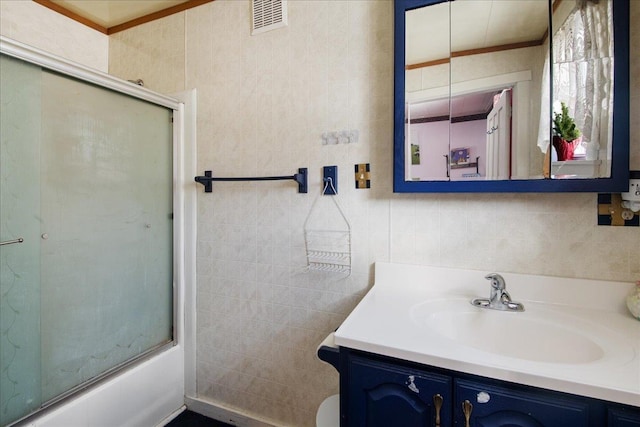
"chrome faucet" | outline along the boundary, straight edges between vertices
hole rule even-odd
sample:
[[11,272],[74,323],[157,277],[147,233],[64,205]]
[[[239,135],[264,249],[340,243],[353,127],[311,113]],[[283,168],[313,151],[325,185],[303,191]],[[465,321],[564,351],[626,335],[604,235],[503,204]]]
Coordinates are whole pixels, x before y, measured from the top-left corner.
[[481,307],[499,310],[520,311],[524,311],[524,306],[520,303],[512,301],[510,296],[506,289],[506,283],[503,277],[496,273],[485,275],[485,279],[490,280],[491,286],[490,295],[490,299],[482,298],[477,298],[471,301],[473,305]]
[[489,305],[493,307],[498,304],[502,304],[505,302],[510,302],[511,298],[506,289],[506,284],[504,278],[500,275],[496,273],[491,273],[493,274],[486,275],[484,279],[490,280],[491,286]]

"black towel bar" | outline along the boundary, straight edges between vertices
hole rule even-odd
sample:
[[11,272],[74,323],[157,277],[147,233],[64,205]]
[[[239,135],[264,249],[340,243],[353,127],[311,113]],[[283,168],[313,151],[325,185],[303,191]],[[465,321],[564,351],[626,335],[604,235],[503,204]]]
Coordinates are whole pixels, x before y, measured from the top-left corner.
[[205,186],[205,192],[209,193],[212,192],[212,181],[256,181],[279,180],[295,180],[298,184],[298,193],[307,193],[307,178],[308,172],[307,168],[299,168],[298,173],[290,176],[253,177],[212,177],[212,171],[205,171],[205,176],[196,176],[195,181]]

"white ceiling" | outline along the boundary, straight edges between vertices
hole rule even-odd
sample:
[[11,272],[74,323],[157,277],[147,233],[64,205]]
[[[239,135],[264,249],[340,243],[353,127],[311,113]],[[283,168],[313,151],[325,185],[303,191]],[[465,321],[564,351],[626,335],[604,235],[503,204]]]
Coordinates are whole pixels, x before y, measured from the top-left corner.
[[544,0],[457,0],[453,2],[447,2],[408,11],[406,15],[406,64],[415,64],[449,57],[449,52],[497,46],[507,44],[541,40],[548,28],[548,2]]
[[189,0],[50,0],[55,4],[79,15],[103,27],[108,28],[130,21],[137,18],[187,2]]
[[[409,11],[407,15],[407,65],[449,57],[449,42],[453,51],[471,49],[540,39],[547,30],[547,0],[456,0]],[[158,11],[186,2],[190,0],[50,0],[55,4],[79,15],[105,28],[109,28]],[[449,28],[453,30],[449,41]],[[449,18],[449,8],[451,8],[451,22]]]

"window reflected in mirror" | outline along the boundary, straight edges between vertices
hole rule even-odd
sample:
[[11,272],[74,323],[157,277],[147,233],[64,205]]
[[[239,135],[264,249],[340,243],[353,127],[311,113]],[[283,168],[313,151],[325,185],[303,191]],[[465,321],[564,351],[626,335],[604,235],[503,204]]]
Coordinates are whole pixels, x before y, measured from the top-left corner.
[[[555,4],[552,17],[553,26],[552,73],[552,87],[543,87],[542,96],[546,107],[541,114],[538,145],[551,161],[550,176],[555,179],[611,177],[613,118],[614,47],[612,2],[608,0],[563,0]],[[546,130],[552,128],[551,141]],[[548,65],[550,59],[548,54],[545,60]]]

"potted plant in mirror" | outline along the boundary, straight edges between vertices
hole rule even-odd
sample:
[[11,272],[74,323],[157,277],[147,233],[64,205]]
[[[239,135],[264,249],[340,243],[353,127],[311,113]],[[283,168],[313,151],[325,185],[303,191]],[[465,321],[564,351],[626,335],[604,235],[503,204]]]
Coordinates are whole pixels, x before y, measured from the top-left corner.
[[553,127],[553,145],[557,153],[558,161],[572,160],[575,149],[581,142],[581,132],[577,127],[574,120],[569,114],[569,110],[565,103],[561,101],[561,112],[554,112]]

